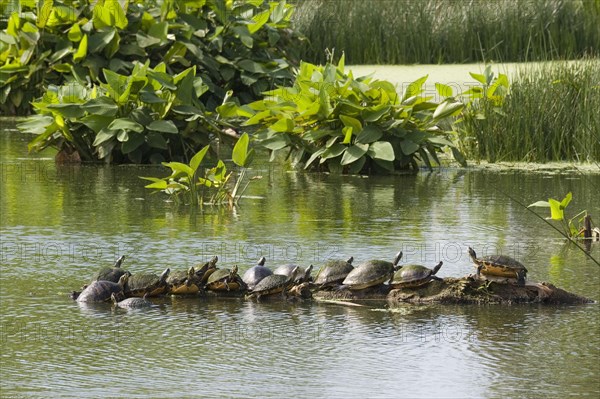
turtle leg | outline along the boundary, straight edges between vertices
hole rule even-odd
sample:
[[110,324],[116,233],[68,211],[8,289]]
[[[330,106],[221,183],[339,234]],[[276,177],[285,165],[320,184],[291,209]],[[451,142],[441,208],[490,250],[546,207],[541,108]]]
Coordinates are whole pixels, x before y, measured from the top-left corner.
[[525,274],[522,272],[518,272],[517,275],[517,284],[523,286],[525,285]]
[[479,280],[480,276],[481,272],[480,274],[483,265],[479,264],[478,263],[476,275]]

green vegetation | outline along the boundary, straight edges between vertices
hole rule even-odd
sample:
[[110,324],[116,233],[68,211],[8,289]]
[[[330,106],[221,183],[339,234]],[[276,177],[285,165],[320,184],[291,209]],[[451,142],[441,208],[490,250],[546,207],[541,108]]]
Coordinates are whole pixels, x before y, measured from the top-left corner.
[[445,99],[438,104],[422,94],[427,75],[408,85],[401,96],[397,95],[396,89],[390,82],[375,80],[369,77],[354,78],[352,73],[344,71],[344,56],[337,65],[328,62],[324,67],[302,62],[293,85],[265,92],[265,98],[246,105],[238,106],[230,101],[217,109],[222,115],[231,118],[231,122],[242,123],[242,128],[251,132],[259,144],[275,152],[283,151],[293,163],[301,163],[307,168],[318,164],[326,167],[330,171],[348,173],[370,173],[412,168],[417,171],[419,160],[430,168],[433,163],[440,163],[437,154],[447,147],[451,148],[458,160],[463,161],[461,154],[454,147],[450,133],[442,128],[449,125],[448,119],[460,112],[464,105],[453,98],[452,88],[436,83],[439,94]]
[[105,83],[102,70],[107,69],[123,75],[130,75],[136,61],[143,64],[149,61],[151,67],[165,63],[165,73],[174,76],[193,66],[197,66],[197,75],[208,88],[202,99],[208,110],[212,110],[232,92],[243,103],[258,99],[262,91],[291,78],[295,57],[293,50],[297,48],[298,35],[289,28],[293,8],[285,2],[207,0],[153,0],[147,1],[88,0],[2,1],[3,18],[0,23],[4,29],[0,35],[0,107],[3,114],[29,114],[29,102],[43,94],[48,86],[76,82],[85,87],[95,84]]
[[[523,67],[516,75],[507,92],[508,85],[501,91],[493,91],[497,96],[492,97],[470,98],[461,122],[458,126],[460,130],[460,149],[471,159],[484,159],[492,162],[507,161],[543,162],[556,161],[598,162],[600,158],[600,139],[598,128],[600,120],[600,59],[588,59],[576,62],[555,62]],[[489,94],[500,79],[492,83],[489,79],[494,77],[488,68],[484,92]],[[501,87],[505,86],[503,77]]]
[[249,183],[241,188],[248,167],[252,162],[254,150],[249,148],[249,135],[243,134],[233,148],[232,160],[241,170],[232,189],[229,183],[233,173],[229,171],[222,160],[218,160],[216,167],[200,169],[209,149],[209,144],[195,154],[188,165],[178,162],[163,162],[164,166],[171,169],[171,174],[165,178],[146,177],[142,178],[153,182],[144,187],[168,194],[176,204],[182,203],[197,206],[207,203],[213,205],[228,204],[231,208],[238,202]]
[[550,208],[551,213],[550,218],[552,220],[559,221],[561,224],[562,233],[565,237],[569,237],[573,238],[583,236],[583,230],[584,220],[587,216],[587,212],[585,209],[574,216],[568,219],[565,218],[565,210],[571,201],[572,199],[572,194],[570,191],[561,202],[551,198],[547,201],[538,201],[528,206],[529,207],[543,207]]
[[598,55],[600,50],[600,0],[480,0],[468,1],[446,0],[373,0],[361,1],[303,0],[297,2],[297,11],[294,16],[294,24],[309,40],[310,46],[303,46],[302,59],[320,64],[326,61],[325,48],[344,51],[352,64],[461,63],[499,61],[503,62],[560,59],[570,59],[584,55]]

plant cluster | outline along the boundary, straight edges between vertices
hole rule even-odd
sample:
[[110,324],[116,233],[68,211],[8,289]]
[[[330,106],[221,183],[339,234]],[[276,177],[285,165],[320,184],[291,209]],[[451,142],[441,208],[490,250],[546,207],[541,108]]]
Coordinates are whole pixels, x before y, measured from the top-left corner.
[[423,95],[427,75],[409,85],[401,96],[397,94],[396,89],[390,82],[375,80],[369,77],[354,78],[351,72],[344,71],[344,56],[337,65],[328,62],[324,67],[303,62],[293,84],[289,86],[283,86],[265,93],[265,98],[245,105],[240,105],[229,102],[217,108],[221,115],[242,124],[242,128],[252,132],[258,143],[275,153],[282,152],[295,163],[303,163],[305,168],[321,165],[331,171],[350,173],[364,173],[412,168],[417,169],[419,160],[430,168],[433,163],[440,163],[438,155],[446,147],[450,148],[459,162],[465,162],[460,153],[454,146],[450,131],[443,126],[449,126],[449,119],[461,111],[463,104],[454,98],[451,87],[436,83],[437,92],[445,99],[438,103]]
[[570,191],[561,201],[551,198],[546,201],[538,201],[529,205],[528,207],[541,207],[550,208],[550,216],[548,219],[560,222],[560,226],[559,230],[563,236],[570,238],[575,238],[582,237],[584,232],[584,221],[588,215],[586,209],[580,212],[570,218],[566,218],[565,211],[572,199],[572,194]]

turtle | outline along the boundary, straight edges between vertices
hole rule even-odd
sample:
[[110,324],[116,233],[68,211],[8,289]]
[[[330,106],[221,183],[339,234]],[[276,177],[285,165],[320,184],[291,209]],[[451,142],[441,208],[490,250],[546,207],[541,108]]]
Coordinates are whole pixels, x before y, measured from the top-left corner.
[[100,280],[109,281],[117,283],[122,275],[128,272],[120,267],[125,259],[125,254],[124,256],[119,257],[115,263],[113,267],[105,266],[100,268],[92,278],[92,282]]
[[526,267],[518,261],[508,256],[502,255],[496,255],[486,256],[482,258],[478,258],[473,248],[468,247],[468,252],[472,260],[477,266],[477,277],[479,277],[481,273],[485,275],[512,278],[516,278],[519,285],[524,285],[527,272]]
[[210,260],[200,267],[196,267],[196,274],[200,279],[200,286],[204,286],[208,280],[208,279],[213,272],[217,270],[216,265],[218,261],[218,256],[213,256]]
[[261,257],[256,265],[247,270],[242,277],[242,279],[247,286],[249,290],[253,289],[259,281],[268,276],[274,274],[268,267],[264,266],[266,261],[265,257]]
[[282,265],[277,268],[273,271],[273,274],[288,276],[289,277],[297,266],[298,270],[294,282],[294,283],[299,284],[305,282],[313,281],[312,280],[311,274],[313,267],[311,264],[307,269],[294,265],[290,264],[285,264],[287,265]]
[[382,260],[370,260],[361,264],[352,270],[346,277],[338,288],[341,289],[347,288],[351,290],[359,290],[371,287],[376,286],[390,280],[393,276],[398,267],[397,265],[402,256],[402,251],[397,253],[397,254],[393,262],[394,263]]
[[266,277],[256,284],[255,288],[250,293],[249,297],[255,297],[257,300],[264,296],[280,293],[285,295],[287,290],[293,286],[298,272],[300,268],[297,265],[293,270],[290,276],[287,276],[279,274],[273,274]]
[[421,265],[413,264],[401,266],[394,274],[394,275],[390,283],[391,288],[415,288],[426,284],[433,279],[443,280],[435,275],[440,269],[443,263],[441,260],[433,269],[433,270]]
[[314,281],[315,285],[319,286],[319,289],[323,289],[340,285],[346,277],[354,268],[352,263],[355,258],[351,257],[347,260],[333,260],[329,261],[322,266],[317,275]]
[[139,308],[148,307],[152,306],[152,302],[147,299],[147,293],[142,297],[132,297],[125,299],[119,301],[118,297],[114,293],[110,296],[116,306],[123,308]]
[[194,267],[190,267],[189,269],[172,272],[167,281],[169,288],[169,293],[177,295],[189,295],[198,293],[202,286],[201,282],[202,278],[198,274]]
[[234,266],[231,270],[227,269],[218,269],[210,275],[204,288],[211,291],[229,291],[246,290],[247,286],[238,274],[238,267]]
[[124,299],[124,288],[126,285],[130,274],[128,273],[122,275],[118,283],[105,280],[98,280],[93,282],[89,285],[77,296],[76,301],[79,302],[104,302],[110,300],[112,295],[116,295],[117,299]]
[[165,294],[168,290],[167,280],[171,271],[167,267],[160,276],[153,273],[144,272],[131,275],[128,280],[125,292],[128,297],[142,297],[146,295],[149,297],[157,296]]

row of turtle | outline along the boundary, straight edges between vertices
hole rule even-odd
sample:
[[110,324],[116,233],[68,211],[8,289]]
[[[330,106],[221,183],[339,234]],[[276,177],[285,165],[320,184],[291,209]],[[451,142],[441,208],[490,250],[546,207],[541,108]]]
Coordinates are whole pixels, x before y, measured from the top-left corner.
[[[355,291],[387,284],[390,289],[412,289],[420,287],[435,279],[441,280],[436,274],[442,266],[443,262],[439,262],[433,269],[420,265],[399,265],[403,252],[398,252],[392,262],[381,260],[369,260],[355,267],[352,257],[346,260],[332,260],[323,265],[313,280],[311,274],[313,265],[305,269],[295,265],[284,265],[272,270],[265,266],[266,259],[262,257],[255,266],[251,267],[240,278],[237,265],[230,269],[217,269],[218,256],[214,256],[211,260],[202,265],[172,272],[168,268],[159,275],[145,272],[132,274],[121,267],[126,256],[121,256],[113,267],[103,267],[93,276],[92,281],[79,292],[73,292],[72,297],[80,302],[99,302],[112,300],[120,307],[140,307],[149,305],[148,297],[170,294],[177,295],[190,295],[208,291],[216,293],[233,292],[256,298],[277,294],[308,297],[313,290],[338,290],[347,289]],[[477,266],[477,278],[481,274],[515,280],[520,285],[524,284],[527,271],[524,265],[514,259],[504,255],[495,255],[478,258],[474,250],[469,246],[469,255]]]

